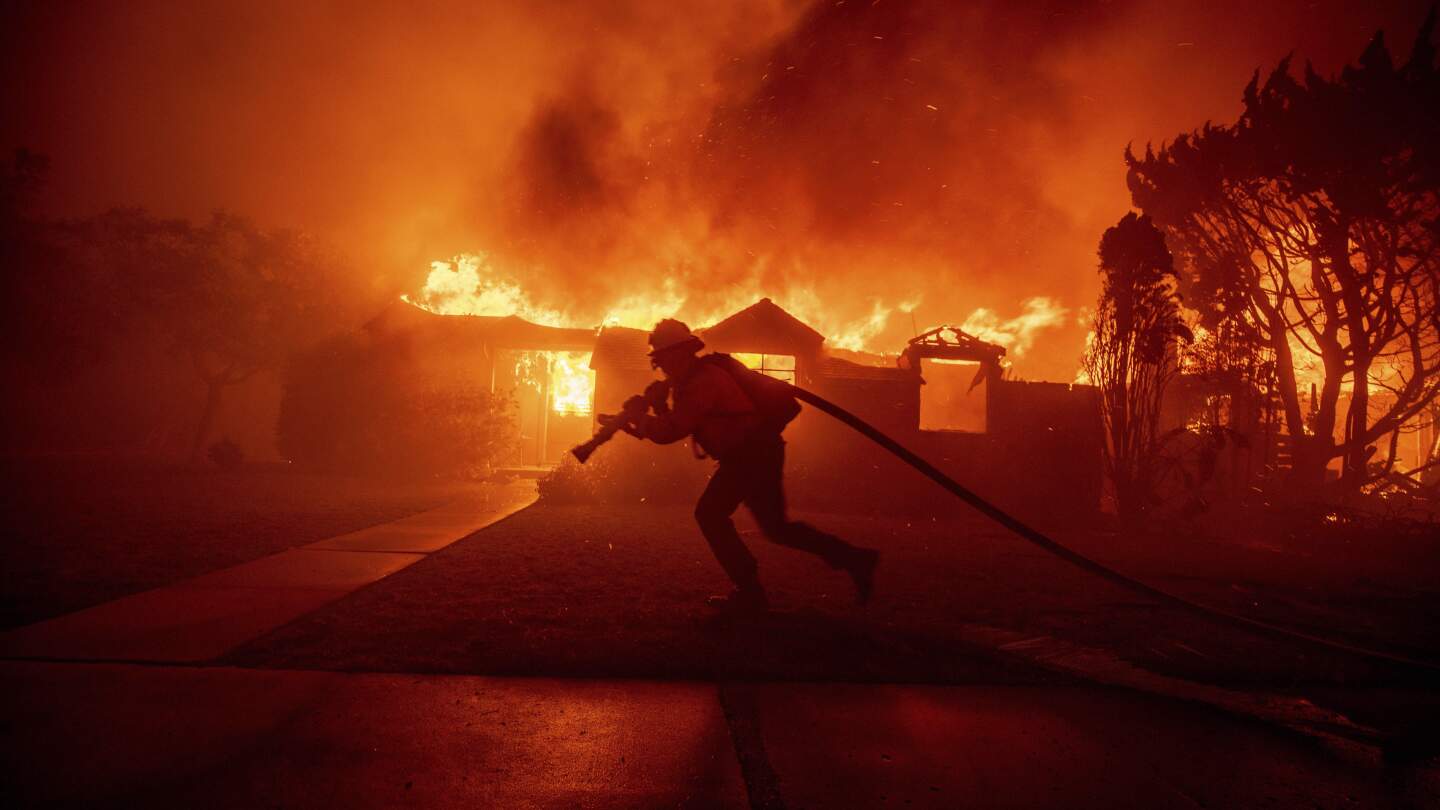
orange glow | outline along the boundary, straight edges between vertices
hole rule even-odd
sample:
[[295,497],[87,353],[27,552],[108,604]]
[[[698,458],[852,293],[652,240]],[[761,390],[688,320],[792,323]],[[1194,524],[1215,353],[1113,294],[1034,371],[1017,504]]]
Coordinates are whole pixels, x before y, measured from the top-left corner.
[[749,368],[778,379],[795,383],[796,361],[794,356],[786,355],[750,353],[736,352],[732,356]]
[[1022,312],[1019,316],[1003,321],[996,313],[984,308],[977,309],[962,323],[961,329],[983,340],[1004,346],[1011,357],[1022,357],[1033,347],[1038,333],[1046,329],[1064,325],[1068,311],[1055,300],[1047,297],[1033,297],[1022,302]]
[[533,323],[551,326],[565,326],[565,317],[558,311],[535,305],[527,293],[516,280],[506,278],[494,269],[486,253],[460,254],[449,261],[433,261],[421,294],[415,299],[402,295],[403,300],[425,310],[444,315],[469,315],[499,317],[515,315]]
[[587,415],[593,412],[595,374],[589,367],[591,352],[547,351],[515,351],[514,376],[517,382],[543,395],[550,410],[559,414]]
[[[836,313],[845,307],[827,305],[815,288],[797,286],[777,294],[754,285],[736,287],[721,294],[711,293],[696,301],[681,293],[673,277],[642,291],[632,291],[605,305],[586,307],[586,311],[603,311],[599,320],[545,305],[544,293],[562,297],[559,290],[522,284],[522,274],[501,268],[486,252],[459,254],[449,260],[433,261],[420,294],[401,296],[407,303],[437,314],[500,317],[512,315],[546,326],[588,328],[601,325],[648,329],[665,317],[679,317],[697,327],[714,323],[766,297],[827,337],[827,346],[844,350],[879,353],[897,350],[893,335],[888,342],[883,334],[895,318],[909,319],[908,333],[915,330],[913,314],[924,298],[918,292],[893,304],[872,299],[868,316],[850,319]],[[1007,347],[1013,356],[1023,356],[1041,331],[1065,325],[1068,311],[1052,298],[1038,297],[1023,301],[1021,315],[1005,320],[988,308],[973,309],[963,328],[980,337]]]
[[595,373],[589,367],[591,354],[587,352],[549,352],[551,407],[556,413],[586,415],[592,413],[595,382]]
[[[804,3],[761,0],[702,4],[628,0],[620,3],[404,4],[265,4],[265,11],[176,14],[163,2],[101,15],[70,4],[37,4],[11,49],[20,83],[6,143],[28,145],[55,157],[46,197],[65,216],[131,205],[198,219],[221,207],[342,244],[355,262],[334,296],[364,309],[404,289],[422,306],[446,312],[462,303],[417,295],[426,260],[483,248],[533,298],[521,305],[475,310],[592,327],[607,321],[644,328],[665,314],[699,325],[766,294],[843,348],[897,351],[919,326],[963,321],[981,306],[1003,324],[1025,299],[1043,295],[1072,309],[1095,299],[1094,250],[1099,237],[1130,204],[1118,150],[1236,117],[1245,80],[1293,48],[1323,75],[1354,59],[1369,33],[1381,27],[1397,42],[1409,42],[1423,16],[1398,4],[1330,3],[1322,25],[1307,4],[1248,4],[1219,16],[1206,4],[1153,4],[1126,14],[1112,3],[1065,15],[995,3]],[[1072,376],[1085,331],[1071,322],[1044,332],[1024,354],[1028,376],[1058,380]],[[213,39],[219,19],[239,50],[216,53],[192,45]]]

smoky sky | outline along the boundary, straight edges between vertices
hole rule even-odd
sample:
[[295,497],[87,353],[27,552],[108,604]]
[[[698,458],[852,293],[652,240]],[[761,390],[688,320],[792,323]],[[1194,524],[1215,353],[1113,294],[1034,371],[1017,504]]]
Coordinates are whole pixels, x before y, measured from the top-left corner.
[[1084,332],[1074,317],[1097,293],[1094,250],[1102,231],[1129,210],[1121,153],[1127,143],[1158,142],[1209,121],[1233,121],[1249,74],[1292,52],[1327,73],[1356,58],[1376,28],[1403,57],[1428,7],[1426,2],[944,2],[933,0],[804,3],[752,0],[730,3],[125,3],[51,3],[7,11],[0,146],[38,149],[54,161],[44,209],[56,215],[83,215],[121,204],[192,218],[223,208],[272,224],[308,229],[342,247],[355,266],[353,293],[382,297],[417,289],[431,260],[482,250],[551,306],[594,318],[615,300],[666,285],[686,298],[690,317],[756,293],[799,302],[842,324],[906,302],[916,313],[884,321],[873,344],[899,346],[915,327],[962,320],[979,306],[1014,316],[1029,297],[1051,296],[1072,312],[1069,325],[1045,333],[1020,369],[1031,378],[1070,379]]

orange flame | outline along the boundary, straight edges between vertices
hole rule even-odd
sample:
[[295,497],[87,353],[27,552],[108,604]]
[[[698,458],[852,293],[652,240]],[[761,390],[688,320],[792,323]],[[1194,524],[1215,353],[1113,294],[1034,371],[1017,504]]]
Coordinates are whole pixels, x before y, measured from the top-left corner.
[[550,385],[552,410],[557,413],[587,415],[593,412],[593,401],[595,374],[589,367],[591,354],[587,352],[555,352],[550,354]]
[[423,289],[418,299],[402,294],[402,300],[428,311],[444,315],[470,315],[500,317],[515,315],[533,323],[551,326],[564,326],[566,320],[562,312],[534,304],[525,288],[513,279],[506,277],[493,266],[485,253],[459,254],[449,261],[433,261]]
[[1011,356],[1020,357],[1031,349],[1039,332],[1045,329],[1063,325],[1068,311],[1055,300],[1047,297],[1033,297],[1022,302],[1022,313],[1013,319],[1003,320],[995,313],[985,308],[976,309],[961,325],[961,329],[981,339],[1005,347]]
[[[401,296],[409,304],[442,315],[517,316],[537,324],[565,327],[618,326],[647,329],[663,318],[680,317],[697,326],[713,323],[754,303],[768,293],[755,286],[736,287],[720,295],[707,294],[702,302],[688,299],[672,277],[646,293],[631,293],[601,309],[604,317],[590,318],[539,303],[533,291],[525,287],[516,275],[499,268],[486,253],[462,253],[447,261],[433,261],[422,291],[416,296]],[[838,316],[813,288],[795,287],[769,296],[776,304],[824,334],[829,347],[860,352],[880,352],[897,347],[880,345],[880,338],[895,317],[908,315],[912,319],[923,298],[917,294],[893,303],[875,300],[867,317],[848,320]],[[1007,347],[1013,356],[1023,355],[1033,344],[1039,331],[1063,324],[1068,311],[1051,298],[1038,297],[1023,301],[1020,316],[1006,320],[987,308],[977,308],[964,322],[963,329],[981,338]]]

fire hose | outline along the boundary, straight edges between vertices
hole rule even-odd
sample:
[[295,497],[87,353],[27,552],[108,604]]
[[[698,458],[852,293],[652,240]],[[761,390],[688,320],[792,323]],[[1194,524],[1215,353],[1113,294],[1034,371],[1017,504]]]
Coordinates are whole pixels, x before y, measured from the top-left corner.
[[[1433,663],[1340,642],[1251,618],[1196,602],[1137,580],[1069,548],[999,508],[956,481],[915,453],[851,412],[807,390],[791,385],[793,395],[866,437],[984,515],[1020,537],[1070,564],[1128,590],[1150,598],[1162,604],[1176,607],[1216,623],[1239,628],[1267,637],[1304,643],[1310,646],[1367,659],[1429,672],[1440,672],[1440,665]],[[611,417],[590,440],[571,451],[582,464],[601,445],[608,441],[629,422],[641,415],[631,409]]]

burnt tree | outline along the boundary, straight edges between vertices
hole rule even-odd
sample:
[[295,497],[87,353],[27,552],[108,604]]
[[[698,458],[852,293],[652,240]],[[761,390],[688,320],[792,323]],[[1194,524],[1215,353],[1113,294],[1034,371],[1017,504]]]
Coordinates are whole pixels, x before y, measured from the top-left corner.
[[[1292,75],[1288,57],[1262,83],[1258,72],[1243,92],[1244,112],[1234,125],[1207,126],[1138,157],[1126,150],[1132,201],[1163,229],[1182,264],[1182,289],[1208,329],[1224,324],[1249,336],[1270,355],[1286,427],[1296,446],[1291,482],[1306,489],[1321,481],[1330,460],[1342,459],[1342,483],[1353,490],[1391,471],[1395,460],[1394,432],[1427,408],[1440,392],[1440,89],[1431,38],[1435,19],[1432,11],[1405,66],[1396,67],[1378,32],[1355,65],[1328,79],[1307,66],[1301,80]],[[1316,397],[1305,401],[1313,383]]]

